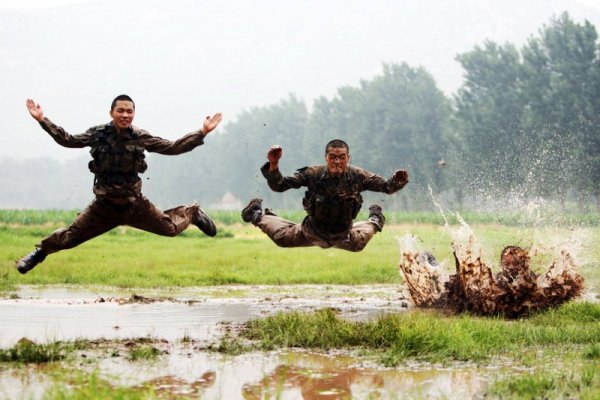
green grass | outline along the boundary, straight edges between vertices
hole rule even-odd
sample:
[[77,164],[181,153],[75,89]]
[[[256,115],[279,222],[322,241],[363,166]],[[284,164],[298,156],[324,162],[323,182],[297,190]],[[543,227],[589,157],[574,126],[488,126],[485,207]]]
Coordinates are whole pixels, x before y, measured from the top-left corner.
[[46,344],[37,344],[26,339],[22,339],[14,346],[7,349],[0,349],[0,363],[35,363],[37,364],[63,360],[67,354],[73,351],[74,347],[72,344],[65,344],[57,342]]
[[[449,268],[453,266],[450,244],[451,236],[442,226],[428,223],[388,224],[381,234],[377,234],[363,252],[353,253],[335,249],[305,248],[279,248],[252,224],[226,224],[218,220],[234,221],[234,213],[217,213],[215,218],[220,232],[216,238],[207,238],[193,226],[176,238],[162,237],[131,228],[121,227],[72,249],[53,254],[27,275],[19,275],[14,268],[15,261],[32,250],[35,244],[65,223],[55,222],[72,215],[66,213],[25,211],[9,213],[5,209],[4,216],[14,222],[0,222],[0,292],[9,292],[20,284],[87,284],[123,287],[177,287],[234,284],[345,284],[402,283],[397,267],[399,256],[397,237],[410,232],[421,238],[424,247],[432,251],[439,260],[447,259]],[[528,246],[535,240],[552,242],[565,241],[573,234],[573,228],[549,226],[536,228],[510,226],[495,224],[472,224],[473,229],[483,244],[485,259],[495,264],[504,245],[512,244]],[[600,246],[595,245],[600,241],[600,227],[577,228],[585,242],[581,266],[584,277],[592,282],[600,282]],[[292,219],[300,221],[303,215],[297,212]],[[440,218],[435,214],[428,214],[430,219]]]
[[484,398],[499,399],[588,399],[598,399],[600,395],[600,364],[583,366],[570,371],[558,371],[548,368],[540,369],[532,373],[528,372],[522,374],[505,377],[496,381],[487,388]]
[[161,354],[160,350],[151,345],[144,345],[140,346],[137,346],[130,349],[127,357],[130,361],[147,360],[153,361]]
[[240,335],[246,339],[256,341],[261,349],[295,347],[325,349],[358,347],[380,352],[382,362],[387,365],[396,365],[408,358],[412,358],[430,362],[451,361],[466,361],[485,362],[496,356],[522,357],[529,349],[586,346],[591,346],[586,351],[574,350],[580,359],[589,359],[595,357],[600,338],[600,305],[588,303],[570,303],[558,309],[535,315],[528,319],[509,321],[498,318],[476,318],[468,315],[445,316],[437,312],[414,312],[384,315],[374,321],[364,322],[354,322],[338,317],[335,311],[326,309],[310,313],[297,312],[281,313],[262,319],[250,321]]
[[[500,224],[510,226],[593,226],[600,226],[600,213],[596,212],[583,213],[570,210],[568,211],[556,210],[552,212],[546,212],[543,217],[534,214],[528,215],[518,211],[512,212],[460,212],[461,216],[468,222],[482,224]],[[68,224],[76,217],[78,210],[58,210],[54,209],[40,210],[0,209],[0,221],[6,224],[29,225],[57,224],[62,225]],[[393,223],[423,223],[440,225],[444,223],[443,217],[438,212],[402,212],[385,210],[387,220]],[[217,222],[223,225],[229,225],[241,222],[240,211],[208,211],[212,218]],[[300,209],[295,211],[277,211],[278,215],[293,221],[301,221],[306,213]],[[455,214],[447,214],[448,222],[455,225],[458,221]],[[358,219],[366,219],[367,213],[363,211],[359,214]]]

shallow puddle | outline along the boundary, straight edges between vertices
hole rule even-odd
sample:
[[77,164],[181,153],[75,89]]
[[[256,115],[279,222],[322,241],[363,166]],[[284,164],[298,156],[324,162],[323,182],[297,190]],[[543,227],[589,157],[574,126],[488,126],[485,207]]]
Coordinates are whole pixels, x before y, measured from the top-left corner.
[[180,291],[136,290],[135,295],[131,292],[108,288],[23,287],[17,293],[17,298],[0,300],[0,348],[12,347],[23,336],[38,343],[62,340],[89,339],[116,339],[146,337],[171,341],[180,340],[185,337],[196,340],[212,340],[220,334],[220,322],[240,323],[279,311],[300,310],[308,311],[328,307],[338,308],[342,315],[351,319],[369,319],[383,312],[400,312],[406,309],[407,303],[396,285],[343,286],[303,285],[299,286],[231,286],[185,289]]
[[[387,369],[366,364],[348,354],[325,354],[306,351],[293,351],[245,354],[238,356],[227,356],[215,353],[196,352],[179,344],[177,350],[171,347],[168,355],[161,356],[156,362],[133,362],[118,358],[104,358],[92,363],[80,364],[82,370],[96,371],[98,378],[115,387],[139,388],[150,387],[163,398],[175,398],[182,395],[207,399],[383,399],[418,398],[462,399],[474,398],[486,382],[489,371],[469,366],[456,366],[449,368],[420,367]],[[31,368],[18,372],[0,371],[0,394],[8,398],[25,397],[40,398],[51,386],[52,379],[44,379],[53,372],[44,367],[37,369]]]
[[[8,348],[24,337],[39,343],[80,339],[109,339],[88,350],[77,350],[71,360],[40,365],[0,364],[0,398],[45,398],[52,388],[72,385],[72,374],[94,374],[110,388],[151,388],[163,398],[176,398],[181,395],[205,399],[425,399],[479,399],[488,382],[512,366],[479,367],[467,364],[455,364],[447,368],[425,364],[406,364],[396,368],[385,368],[363,357],[340,351],[320,353],[294,349],[264,353],[256,352],[233,356],[206,351],[205,343],[214,341],[230,328],[230,323],[239,323],[283,311],[297,310],[307,311],[331,307],[338,309],[341,316],[356,320],[373,318],[382,313],[404,312],[409,306],[398,285],[333,286],[325,285],[297,285],[293,286],[230,286],[168,290],[142,290],[130,291],[111,288],[55,287],[22,287],[13,298],[0,299],[0,347]],[[151,346],[160,353],[154,361],[131,361],[129,357],[131,346]],[[149,343],[115,339],[153,338]]]

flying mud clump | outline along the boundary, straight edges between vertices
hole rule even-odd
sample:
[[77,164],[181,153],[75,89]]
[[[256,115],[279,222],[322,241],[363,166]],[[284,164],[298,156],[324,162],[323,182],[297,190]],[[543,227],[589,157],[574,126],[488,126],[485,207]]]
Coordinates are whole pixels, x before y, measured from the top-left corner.
[[439,308],[454,312],[469,312],[480,315],[502,315],[509,318],[515,318],[527,315],[534,311],[555,307],[580,295],[584,288],[584,282],[571,255],[567,249],[562,249],[545,274],[538,275],[530,269],[530,256],[528,250],[515,246],[508,246],[501,252],[500,263],[501,271],[494,276],[491,269],[483,262],[480,244],[467,224],[463,222],[461,228],[453,235],[452,248],[455,260],[456,273],[450,276],[428,251],[421,250],[414,235],[407,235],[400,239],[401,251],[400,269],[404,275],[414,306]]

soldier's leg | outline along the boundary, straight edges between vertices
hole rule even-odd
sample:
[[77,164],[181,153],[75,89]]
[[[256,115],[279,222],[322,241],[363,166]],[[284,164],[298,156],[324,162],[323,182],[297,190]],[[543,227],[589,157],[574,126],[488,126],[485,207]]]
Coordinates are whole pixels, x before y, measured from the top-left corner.
[[302,228],[302,224],[297,224],[274,215],[263,214],[255,224],[258,227],[271,238],[271,240],[281,247],[305,247],[314,245],[312,241],[307,238],[304,233]]
[[51,254],[65,249],[69,249],[108,231],[114,228],[120,224],[124,215],[114,209],[105,201],[96,199],[83,210],[69,227],[56,230],[49,236],[43,240],[36,246],[46,254]]
[[67,228],[62,228],[55,231],[49,236],[36,245],[36,249],[16,262],[16,269],[22,274],[27,273],[38,264],[44,261],[47,255],[66,249],[72,248],[119,225],[123,215],[115,210],[110,208],[104,201],[98,200],[94,200],[88,207],[79,214],[74,222]]
[[333,242],[332,247],[355,252],[363,250],[364,248],[374,235],[379,231],[379,227],[371,221],[366,221],[362,222],[358,222],[354,224],[346,237],[342,239]]
[[[208,235],[213,237],[216,233],[216,229],[208,216],[204,214],[196,203],[184,206],[177,207],[164,211],[157,207],[145,197],[141,196],[134,205],[134,209],[128,218],[125,223],[130,226],[163,236],[177,236],[191,224],[196,224]],[[207,220],[200,221],[201,216]]]

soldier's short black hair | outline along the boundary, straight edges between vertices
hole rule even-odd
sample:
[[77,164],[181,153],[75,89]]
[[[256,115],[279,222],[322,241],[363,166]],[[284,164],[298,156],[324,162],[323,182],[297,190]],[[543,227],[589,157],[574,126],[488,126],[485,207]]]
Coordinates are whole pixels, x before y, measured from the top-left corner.
[[327,154],[330,147],[331,148],[346,148],[349,155],[349,148],[348,144],[344,141],[340,139],[335,139],[328,142],[325,149],[325,154]]
[[111,106],[111,111],[113,111],[116,105],[117,101],[128,101],[133,103],[133,107],[135,111],[135,104],[131,97],[125,94],[120,94],[122,95],[119,95],[112,101]]

